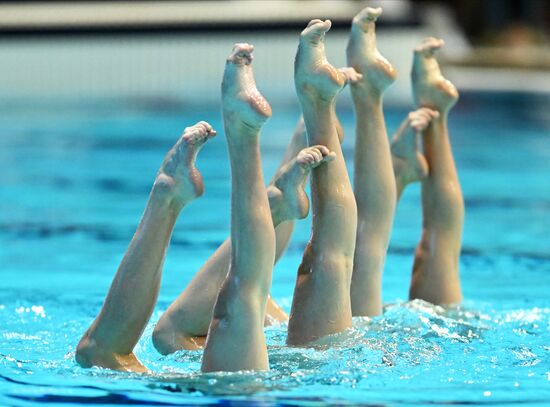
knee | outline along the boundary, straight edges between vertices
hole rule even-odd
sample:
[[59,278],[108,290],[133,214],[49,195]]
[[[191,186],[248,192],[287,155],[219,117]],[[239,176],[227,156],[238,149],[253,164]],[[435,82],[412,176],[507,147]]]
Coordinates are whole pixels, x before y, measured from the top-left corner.
[[90,368],[97,365],[100,365],[99,360],[99,355],[98,348],[94,340],[90,338],[86,334],[80,341],[77,347],[75,355],[76,362],[83,368]]
[[178,334],[173,328],[172,324],[165,318],[161,318],[154,328],[152,335],[152,341],[155,348],[159,353],[163,355],[167,355],[176,351],[185,348],[181,345],[181,341],[178,340]]
[[353,256],[348,255],[337,251],[324,251],[323,255],[313,257],[314,264],[314,268],[323,270],[334,278],[336,279],[347,278],[351,276],[351,272],[353,265]]
[[155,326],[152,335],[152,342],[155,348],[160,354],[165,355],[169,354],[168,346],[168,342],[166,339],[168,333],[164,325],[159,321]]
[[82,367],[85,368],[89,368],[93,366],[93,363],[91,363],[92,358],[90,356],[90,350],[86,343],[85,345],[82,340],[81,340],[77,347],[75,355],[76,362]]
[[[172,319],[172,316],[165,313],[158,321],[152,333],[152,341],[155,348],[161,355],[167,355],[180,350],[195,350],[202,349],[205,336],[208,328],[208,324],[203,328],[196,328],[196,332],[190,333],[190,327],[186,324],[190,321],[181,320],[178,316],[177,319]],[[211,321],[208,318],[208,323]]]
[[[426,260],[429,255],[430,249],[430,244],[428,236],[427,237],[428,232],[424,231],[423,237],[421,239],[416,248],[415,253],[415,263],[420,263]],[[413,267],[413,272],[415,268],[416,267]]]

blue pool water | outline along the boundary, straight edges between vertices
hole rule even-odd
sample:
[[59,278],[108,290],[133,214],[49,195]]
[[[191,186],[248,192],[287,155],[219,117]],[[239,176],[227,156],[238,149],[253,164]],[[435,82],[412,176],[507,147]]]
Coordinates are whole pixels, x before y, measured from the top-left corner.
[[[184,127],[204,118],[222,130],[217,107],[191,107],[177,104],[110,101],[87,103],[22,103],[0,106],[0,406],[27,405],[45,401],[51,405],[99,404],[174,405],[178,404],[245,403],[316,406],[324,403],[388,405],[457,404],[503,405],[507,404],[546,405],[550,403],[550,213],[550,135],[549,98],[535,98],[524,95],[466,95],[453,112],[450,124],[454,149],[465,196],[467,213],[461,269],[465,302],[460,308],[446,310],[420,302],[406,302],[413,251],[420,234],[419,187],[409,188],[399,205],[384,280],[385,315],[374,319],[355,319],[353,329],[334,338],[334,345],[325,349],[285,348],[285,326],[267,328],[271,372],[254,374],[199,374],[201,352],[182,352],[163,358],[156,353],[149,337],[155,322],[200,266],[229,232],[229,169],[223,133],[203,149],[198,165],[205,178],[206,194],[185,210],[179,219],[165,266],[159,304],[135,353],[156,374],[143,376],[83,368],[75,365],[73,352],[80,336],[99,310],[114,273],[141,214],[153,177],[164,155]],[[297,116],[295,109],[274,106],[274,117],[266,126],[261,140],[266,177],[272,173],[282,155]],[[290,305],[295,273],[310,227],[309,220],[300,222],[287,253],[274,270],[273,295],[288,311]],[[343,147],[351,165],[353,142],[353,115],[344,106],[340,113],[348,135]],[[388,107],[386,112],[389,130],[394,130],[407,111]]]

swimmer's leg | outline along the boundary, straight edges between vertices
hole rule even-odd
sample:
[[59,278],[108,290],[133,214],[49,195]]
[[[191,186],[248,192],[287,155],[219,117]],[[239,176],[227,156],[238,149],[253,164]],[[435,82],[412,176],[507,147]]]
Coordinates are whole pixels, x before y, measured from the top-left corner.
[[439,112],[439,116],[434,118],[424,133],[424,152],[429,168],[429,174],[422,182],[423,228],[422,238],[417,248],[410,290],[410,299],[419,298],[435,304],[450,304],[460,302],[462,297],[458,267],[464,218],[464,209],[463,198],[450,143],[447,123],[449,111],[458,99],[458,92],[452,84],[442,76],[437,61],[434,56],[434,51],[442,46],[442,41],[431,38],[426,40],[415,50],[412,75],[413,91],[416,103],[421,106],[430,108]]
[[392,137],[391,146],[392,157],[398,200],[401,196],[403,191],[408,184],[423,180],[428,174],[428,167],[426,159],[420,149],[420,138],[433,119],[439,116],[439,112],[426,108],[421,108],[414,111],[410,112],[399,128]]
[[347,49],[348,64],[363,75],[362,80],[351,85],[356,117],[356,132],[354,188],[358,214],[357,234],[351,288],[351,300],[353,316],[374,316],[382,313],[382,276],[396,204],[396,189],[390,149],[383,112],[383,93],[395,80],[396,72],[392,65],[380,54],[376,47],[375,22],[382,12],[382,8],[373,8],[367,7],[354,17]]
[[306,343],[329,334],[339,332],[351,326],[351,307],[349,294],[357,219],[356,205],[339,141],[333,112],[336,96],[346,80],[344,75],[327,62],[324,49],[324,38],[331,25],[330,21],[312,20],[306,29],[302,32],[295,63],[295,85],[304,116],[309,145],[319,144],[324,145],[337,154],[334,161],[318,168],[312,173],[311,182],[313,216],[312,237],[304,253],[302,263],[299,268],[289,324],[287,342],[294,345]]
[[143,217],[114,278],[100,313],[81,339],[76,352],[76,360],[83,367],[99,366],[119,370],[146,371],[145,367],[139,362],[133,353],[133,349],[140,337],[150,317],[157,300],[164,259],[176,219],[184,206],[202,194],[203,190],[202,178],[195,166],[195,159],[202,145],[216,133],[208,123],[200,122],[194,126],[187,128],[179,140],[166,156],[154,183]]
[[202,371],[265,370],[269,368],[265,338],[263,330],[266,305],[271,283],[271,276],[275,254],[275,232],[269,209],[269,203],[263,179],[259,145],[260,128],[271,115],[271,108],[256,87],[251,64],[253,47],[248,44],[236,44],[226,64],[222,88],[222,100],[224,120],[231,165],[232,180],[231,240],[233,246],[229,271],[218,295],[206,342],[202,365]]

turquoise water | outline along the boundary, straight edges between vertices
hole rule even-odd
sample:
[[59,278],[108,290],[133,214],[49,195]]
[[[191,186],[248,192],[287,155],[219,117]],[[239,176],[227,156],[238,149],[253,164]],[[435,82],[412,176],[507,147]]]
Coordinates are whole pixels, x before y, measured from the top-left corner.
[[[205,119],[222,130],[218,108],[189,107],[175,103],[102,102],[88,103],[23,103],[0,106],[0,405],[13,406],[45,402],[51,405],[92,404],[131,404],[142,405],[274,403],[313,406],[325,403],[386,405],[463,404],[503,405],[507,404],[546,405],[550,402],[550,188],[548,173],[550,154],[550,98],[535,98],[524,95],[466,95],[451,115],[451,133],[465,197],[467,212],[461,270],[466,302],[459,308],[446,310],[420,302],[406,302],[413,250],[420,234],[419,186],[409,188],[399,205],[384,280],[384,301],[389,304],[381,318],[354,320],[354,328],[337,336],[326,349],[285,348],[285,326],[267,328],[271,372],[259,374],[199,374],[201,352],[181,352],[164,358],[156,353],[149,337],[155,322],[208,256],[229,233],[229,167],[222,133],[202,151],[198,165],[205,178],[206,195],[185,209],[178,222],[165,266],[159,304],[135,353],[155,374],[143,376],[77,367],[72,354],[80,336],[98,312],[115,271],[142,212],[153,177],[163,157],[186,125]],[[280,159],[297,117],[295,109],[274,106],[274,117],[265,127],[262,143],[266,176],[270,176]],[[296,268],[309,233],[309,220],[300,222],[287,253],[274,271],[273,296],[288,310],[291,300]],[[351,166],[354,117],[345,106],[340,114],[348,135],[344,147]],[[387,107],[388,128],[393,131],[407,111]]]

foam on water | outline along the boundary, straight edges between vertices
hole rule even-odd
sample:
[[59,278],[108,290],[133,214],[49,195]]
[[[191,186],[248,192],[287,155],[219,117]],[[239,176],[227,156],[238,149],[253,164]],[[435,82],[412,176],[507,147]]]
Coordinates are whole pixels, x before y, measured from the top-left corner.
[[[286,325],[273,326],[266,329],[271,367],[271,372],[257,373],[250,372],[203,374],[199,372],[202,352],[186,351],[163,357],[156,353],[150,340],[151,322],[135,353],[153,372],[146,376],[108,371],[100,368],[82,369],[74,361],[74,349],[79,337],[89,322],[82,306],[63,304],[53,300],[39,304],[16,300],[0,305],[2,356],[0,363],[0,392],[5,403],[40,401],[65,402],[143,402],[152,401],[197,403],[217,399],[240,399],[246,396],[259,400],[291,400],[309,405],[315,401],[387,403],[465,403],[489,401],[493,403],[528,402],[541,403],[550,397],[549,379],[550,343],[550,307],[500,311],[488,309],[478,310],[473,306],[445,309],[417,300],[387,306],[383,316],[375,318],[355,318],[353,329],[328,338],[316,348],[292,348],[285,346]],[[80,308],[81,312],[72,314],[72,318],[66,319],[68,306]]]

